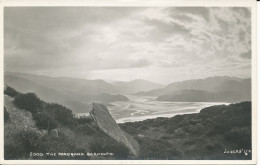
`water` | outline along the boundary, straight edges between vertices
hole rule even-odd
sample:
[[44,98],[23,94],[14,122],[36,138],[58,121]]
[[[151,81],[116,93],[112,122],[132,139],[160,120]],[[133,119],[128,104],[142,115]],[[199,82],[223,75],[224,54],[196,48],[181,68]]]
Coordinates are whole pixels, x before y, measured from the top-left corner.
[[[107,107],[113,117],[116,121],[118,123],[130,122],[137,121],[141,121],[147,119],[155,118],[160,117],[171,117],[180,114],[196,113],[200,111],[201,109],[214,105],[227,104],[229,103],[209,102],[170,102],[156,101],[156,97],[148,96],[147,96],[126,95],[129,99],[131,101],[126,102],[122,101],[113,102],[109,105]],[[81,115],[83,114],[79,114],[77,115]]]

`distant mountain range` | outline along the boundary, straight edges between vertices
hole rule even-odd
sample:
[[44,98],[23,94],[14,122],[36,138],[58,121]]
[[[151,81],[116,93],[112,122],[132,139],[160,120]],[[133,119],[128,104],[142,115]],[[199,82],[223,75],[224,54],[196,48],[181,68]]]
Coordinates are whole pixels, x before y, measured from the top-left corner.
[[6,75],[5,74],[4,79],[5,84],[18,90],[18,91],[23,93],[32,92],[36,93],[38,97],[39,97],[43,100],[50,103],[58,103],[66,106],[71,109],[75,112],[87,112],[91,110],[91,106],[90,104],[82,103],[74,98],[72,98],[74,97],[68,93],[70,92],[62,91],[42,84],[39,84],[31,80],[12,75]]
[[56,102],[64,105],[76,112],[88,112],[92,109],[90,103],[94,101],[102,103],[108,103],[116,101],[128,101],[129,99],[121,94],[131,94],[152,96],[156,96],[158,101],[208,102],[228,102],[251,101],[251,79],[243,79],[225,76],[223,77],[218,76],[202,79],[198,79],[175,82],[165,86],[145,80],[135,80],[128,82],[119,81],[111,83],[109,83],[103,80],[90,80],[66,77],[52,77],[21,73],[5,72],[4,79],[5,84],[14,88],[21,92],[34,92],[42,99],[47,102]]
[[130,82],[118,81],[111,83],[118,88],[117,89],[121,92],[119,93],[128,94],[133,94],[142,91],[148,91],[164,87],[163,85],[155,83],[146,80],[136,79],[138,80],[128,81]]
[[[7,76],[11,75],[20,78],[26,79],[38,84],[41,85],[61,91],[68,92],[73,95],[76,93],[80,92],[81,93],[80,98],[75,98],[78,99],[82,99],[82,95],[94,95],[104,93],[118,93],[118,90],[112,85],[108,83],[103,80],[89,80],[76,78],[66,77],[53,77],[38,75],[29,74],[21,73],[16,73],[8,72],[4,75]],[[78,96],[78,94],[75,95]]]
[[94,95],[88,96],[90,97],[86,100],[89,102],[94,102],[92,101],[96,102],[105,103],[109,103],[117,101],[129,101],[129,100],[126,96],[119,94],[114,95],[106,93],[103,93],[98,95]]
[[103,80],[89,80],[76,78],[64,77],[53,77],[36,75],[30,74],[9,72],[5,72],[4,76],[4,80],[5,84],[14,88],[23,93],[29,92],[33,92],[37,94],[40,98],[47,102],[56,102],[64,105],[70,108],[75,112],[87,112],[91,110],[91,106],[90,103],[94,101],[102,103],[109,103],[115,101],[128,101],[128,98],[122,95],[118,95],[121,93],[133,93],[130,91],[138,92],[144,90],[149,90],[154,89],[161,85],[151,82],[144,80],[136,80],[129,82],[115,82],[111,84]]
[[163,95],[158,96],[157,99],[159,101],[163,101],[182,102],[240,102],[246,100],[251,100],[250,97],[243,93],[239,91],[234,91],[230,90],[228,91],[214,92],[210,92],[199,90],[183,89],[185,90],[180,90]]
[[172,83],[165,87],[166,88],[157,89],[145,92],[140,92],[136,94],[139,95],[158,96],[157,100],[162,101],[172,101],[203,102],[213,101],[222,102],[228,102],[251,101],[251,79],[243,79],[232,77],[223,76],[225,77],[215,76],[216,77],[211,77],[204,79],[200,79],[190,80]]

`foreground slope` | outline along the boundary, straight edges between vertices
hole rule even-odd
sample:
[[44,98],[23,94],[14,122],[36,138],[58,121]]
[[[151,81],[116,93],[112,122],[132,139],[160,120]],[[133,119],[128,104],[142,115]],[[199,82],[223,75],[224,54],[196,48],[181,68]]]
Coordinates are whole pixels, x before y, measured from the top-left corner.
[[[25,151],[26,149],[24,148],[25,146],[20,147],[20,146],[16,144],[21,144],[22,138],[25,138],[21,135],[28,133],[29,132],[33,132],[36,136],[41,137],[42,137],[46,134],[46,130],[41,130],[37,127],[35,122],[32,117],[31,113],[25,110],[21,109],[17,107],[12,103],[13,99],[12,97],[5,95],[4,96],[4,108],[9,116],[8,121],[5,121],[4,130],[4,138],[5,154],[5,158],[7,159],[14,158],[18,156],[22,159],[26,158],[28,156]],[[30,140],[34,141],[33,137],[31,137],[32,139]]]
[[[132,137],[120,129],[111,116],[108,111],[104,111],[104,106],[101,104],[94,104],[98,105],[99,109],[95,106],[92,108],[95,110],[92,116],[76,118],[71,110],[61,105],[42,101],[33,93],[22,94],[10,87],[6,86],[5,91],[5,130],[4,135],[5,133],[5,159],[11,160],[18,159],[100,159],[124,159],[138,155],[139,145]],[[45,154],[50,152],[58,154],[59,153],[80,153],[79,155],[71,157],[66,154],[57,155],[55,157]],[[41,153],[41,156],[32,157],[30,152]],[[102,153],[102,155],[94,155],[90,153]]]
[[[201,159],[206,160],[215,160],[246,159],[250,160],[252,155],[252,146],[251,139],[252,135],[251,110],[251,102],[242,102],[236,104],[212,106],[201,110],[200,113],[180,115],[170,118],[164,118],[150,119],[144,121],[120,124],[120,127],[134,137],[140,143],[140,159],[181,159],[188,160],[192,159],[199,160]],[[239,152],[237,153],[230,154],[230,152]]]

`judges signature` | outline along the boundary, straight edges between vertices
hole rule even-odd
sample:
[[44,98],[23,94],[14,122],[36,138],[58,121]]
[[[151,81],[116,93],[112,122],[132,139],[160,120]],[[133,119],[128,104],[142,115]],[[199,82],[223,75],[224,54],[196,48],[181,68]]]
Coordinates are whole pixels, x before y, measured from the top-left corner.
[[247,149],[225,149],[224,152],[224,154],[245,154],[243,155],[248,156],[249,154],[250,152],[251,154],[251,150]]

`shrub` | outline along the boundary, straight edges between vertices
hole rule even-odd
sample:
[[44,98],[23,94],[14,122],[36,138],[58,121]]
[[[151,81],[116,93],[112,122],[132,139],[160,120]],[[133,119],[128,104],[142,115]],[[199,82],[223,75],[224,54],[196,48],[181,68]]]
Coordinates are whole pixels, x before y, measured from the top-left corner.
[[238,146],[247,148],[251,148],[251,127],[235,127],[233,128],[229,131],[224,134],[224,138],[231,142],[238,144],[236,145]]
[[17,107],[28,110],[29,111],[32,113],[36,113],[40,111],[42,107],[42,101],[33,93],[27,93],[25,94],[20,94],[16,96],[13,102]]
[[143,125],[139,127],[141,130],[145,130],[150,128],[144,125]]
[[121,129],[122,129],[129,134],[132,135],[138,134],[139,130],[138,132],[138,129],[136,129],[137,127],[132,126],[134,125],[126,124],[122,124],[120,125],[119,125]]
[[[86,153],[85,150],[77,148],[75,142],[75,140],[66,135],[61,131],[59,134],[59,137],[57,138],[50,136],[46,136],[42,138],[38,147],[38,152],[49,153],[59,153],[57,152],[66,153]],[[70,157],[64,156],[50,156],[46,155],[43,157],[40,158],[43,159],[53,159],[57,160],[68,159],[90,159],[86,156],[74,156],[76,157],[68,156]]]
[[87,124],[92,122],[94,120],[89,116],[81,116],[77,118],[77,123],[80,124]]
[[141,148],[140,153],[141,153],[140,157],[143,159],[181,159],[182,155],[181,156],[181,152],[168,142],[164,140],[155,140],[147,138],[145,139],[144,139],[141,145]]
[[40,140],[39,135],[38,137],[37,133],[32,130],[23,130],[15,134],[15,138],[14,136],[11,142],[10,140],[10,143],[5,143],[4,148],[4,155],[5,159],[9,160],[20,159],[28,159],[30,155],[30,152],[36,152],[38,148]]
[[95,127],[89,124],[80,124],[76,127],[75,131],[80,134],[85,135],[91,136],[94,135],[97,129],[98,128],[93,128]]
[[39,129],[43,129],[50,130],[57,128],[58,126],[57,122],[46,112],[41,112],[33,115],[35,122],[36,120],[36,125]]
[[18,144],[13,142],[14,143],[4,144],[4,157],[6,160],[10,160],[19,159],[26,157],[26,153],[23,147],[24,146],[22,146]]
[[110,137],[104,133],[102,132],[97,132],[92,139],[91,143],[90,144],[90,148],[91,152],[102,153],[111,152],[109,153],[114,153],[114,157],[117,159],[126,159],[128,156],[129,152],[128,148],[124,145],[120,143],[119,143],[115,140]]
[[76,125],[76,119],[73,114],[71,110],[61,105],[52,103],[53,104],[47,104],[45,108],[46,112],[52,116],[53,116],[53,119],[63,125],[66,126],[72,127]]
[[7,86],[4,91],[4,94],[10,96],[10,97],[14,97],[20,94],[19,92],[18,92],[14,89],[8,86]]
[[18,134],[19,140],[20,141],[22,142],[24,148],[26,153],[33,152],[35,152],[37,150],[39,143],[39,138],[37,134],[37,133],[32,130],[28,130],[20,132],[20,134]]

